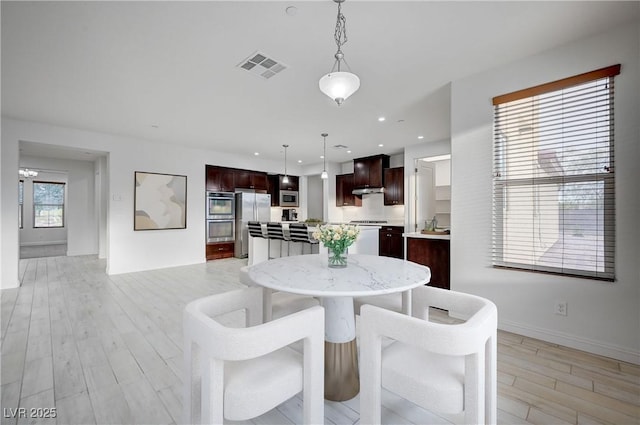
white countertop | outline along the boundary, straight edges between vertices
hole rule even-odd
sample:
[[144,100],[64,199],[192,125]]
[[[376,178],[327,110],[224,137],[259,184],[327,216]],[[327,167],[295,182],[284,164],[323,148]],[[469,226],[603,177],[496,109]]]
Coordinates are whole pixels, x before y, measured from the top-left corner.
[[403,233],[403,237],[412,238],[432,239],[441,240],[450,240],[451,238],[450,234],[443,235],[431,234],[423,234],[419,232],[411,232],[409,233]]
[[326,297],[364,296],[385,294],[404,291],[428,283],[431,277],[430,268],[411,262],[389,257],[381,257],[372,255],[348,254],[348,267],[335,269],[327,267],[327,255],[312,254],[277,258],[251,266],[248,272],[251,279],[258,284],[276,290],[307,295]]

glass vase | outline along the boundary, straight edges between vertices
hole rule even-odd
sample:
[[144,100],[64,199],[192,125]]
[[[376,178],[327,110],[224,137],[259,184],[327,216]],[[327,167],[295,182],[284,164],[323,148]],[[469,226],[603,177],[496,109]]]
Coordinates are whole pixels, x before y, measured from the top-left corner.
[[347,255],[346,251],[335,251],[330,249],[328,259],[328,267],[333,268],[343,268],[347,267]]

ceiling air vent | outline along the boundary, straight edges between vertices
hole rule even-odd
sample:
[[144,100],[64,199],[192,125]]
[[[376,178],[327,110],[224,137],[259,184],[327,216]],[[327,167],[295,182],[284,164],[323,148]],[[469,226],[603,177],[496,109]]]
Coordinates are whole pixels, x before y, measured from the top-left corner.
[[334,148],[339,149],[348,149],[348,146],[341,144],[337,144],[333,146]]
[[254,75],[258,76],[265,79],[268,79],[279,73],[288,67],[286,65],[260,52],[255,52],[239,64],[238,67],[247,71]]

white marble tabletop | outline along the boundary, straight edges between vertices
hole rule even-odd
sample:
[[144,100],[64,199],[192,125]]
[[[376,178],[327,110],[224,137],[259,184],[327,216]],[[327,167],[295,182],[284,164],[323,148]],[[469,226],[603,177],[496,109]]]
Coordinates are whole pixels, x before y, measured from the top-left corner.
[[431,275],[429,268],[412,262],[394,258],[374,255],[352,254],[348,255],[348,267],[336,269],[327,267],[327,253],[283,257],[263,262],[249,267],[249,276],[256,284],[280,291],[322,297],[348,297],[377,295],[405,291],[429,283]]

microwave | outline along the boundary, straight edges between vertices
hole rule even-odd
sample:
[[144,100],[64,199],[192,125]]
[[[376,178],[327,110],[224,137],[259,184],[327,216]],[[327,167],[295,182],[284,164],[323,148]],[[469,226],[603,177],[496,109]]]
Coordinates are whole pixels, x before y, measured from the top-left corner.
[[281,190],[279,193],[279,207],[299,207],[299,202],[298,198],[299,194],[298,191]]
[[235,216],[235,197],[233,193],[229,193],[207,192],[207,219],[211,220],[214,219],[233,219]]

